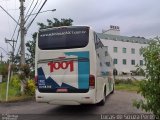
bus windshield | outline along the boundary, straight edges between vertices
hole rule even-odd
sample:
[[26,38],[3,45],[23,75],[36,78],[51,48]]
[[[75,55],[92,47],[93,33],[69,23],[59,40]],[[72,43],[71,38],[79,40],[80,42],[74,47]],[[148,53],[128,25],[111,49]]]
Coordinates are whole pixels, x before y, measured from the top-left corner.
[[38,45],[41,50],[49,50],[60,49],[64,49],[81,48],[87,46],[89,39],[89,27],[77,27],[73,28],[71,27],[69,28],[63,27],[59,28],[55,28],[51,30],[41,31],[39,32],[38,39]]

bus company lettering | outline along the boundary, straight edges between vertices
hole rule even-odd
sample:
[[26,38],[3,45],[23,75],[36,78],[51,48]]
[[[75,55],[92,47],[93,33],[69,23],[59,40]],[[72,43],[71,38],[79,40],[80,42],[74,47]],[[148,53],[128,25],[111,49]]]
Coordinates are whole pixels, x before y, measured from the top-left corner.
[[49,61],[48,66],[50,66],[50,72],[54,72],[54,70],[64,69],[68,69],[66,68],[70,67],[70,72],[74,71],[74,64],[73,63],[75,62],[71,61],[62,61],[58,62],[50,62]]

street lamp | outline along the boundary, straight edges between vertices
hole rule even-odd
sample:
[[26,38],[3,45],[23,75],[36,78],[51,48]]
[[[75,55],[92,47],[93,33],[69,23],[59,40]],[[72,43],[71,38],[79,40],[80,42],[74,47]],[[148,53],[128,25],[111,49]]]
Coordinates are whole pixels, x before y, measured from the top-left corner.
[[26,17],[25,24],[31,15],[35,15],[41,13],[48,12],[49,11],[53,12],[57,10],[55,9],[51,9],[53,10],[47,10],[37,13],[35,13],[27,15],[26,15],[25,19]]
[[[51,9],[53,10],[47,10],[40,12],[37,14],[42,13],[50,11],[53,12],[57,10],[55,9]],[[32,13],[34,14],[27,15],[27,17],[31,16],[32,15],[36,15],[37,13]]]
[[25,23],[23,24],[25,24],[31,15],[36,15],[40,13],[48,12],[49,11],[53,12],[57,10],[55,9],[51,9],[53,10],[47,10],[40,12],[27,15],[26,15],[25,19]]

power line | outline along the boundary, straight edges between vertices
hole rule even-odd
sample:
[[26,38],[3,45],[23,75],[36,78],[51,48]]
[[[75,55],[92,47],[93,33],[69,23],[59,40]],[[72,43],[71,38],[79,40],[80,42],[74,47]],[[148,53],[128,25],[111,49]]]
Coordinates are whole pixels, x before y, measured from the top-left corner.
[[[12,35],[11,39],[12,41],[15,34],[16,30],[18,26],[18,24],[16,24],[14,31]],[[16,40],[15,39],[15,44],[14,48],[16,48],[17,43],[19,34],[19,30],[18,29],[18,34]],[[20,18],[19,16],[18,23],[20,19]],[[14,50],[13,53],[14,55]]]
[[31,11],[30,14],[25,17],[26,18],[25,23],[26,23],[32,13],[37,5],[38,1],[38,0],[37,1],[35,5]]
[[[11,28],[9,20],[9,16],[7,16],[8,20],[8,28],[9,34],[11,32]],[[9,10],[7,5],[7,1],[5,1],[6,5],[6,11],[8,11]],[[8,49],[8,44],[7,46],[7,51]],[[11,45],[10,42],[9,44]],[[6,41],[6,38],[5,39]],[[12,50],[13,50],[13,49],[12,48]]]
[[[18,24],[16,24],[14,31],[11,38],[12,40],[14,36],[17,28],[18,26]],[[20,19],[20,18],[19,16],[18,23]]]
[[38,4],[36,9],[35,10],[36,12],[37,10],[40,6],[42,2],[42,0],[40,0],[39,4]]
[[4,11],[17,23],[19,26],[19,23],[7,12],[0,4],[0,6],[3,10]]
[[[18,39],[20,31],[18,29],[18,32],[15,42],[16,40],[15,45],[15,50],[16,48]],[[15,51],[14,50],[14,52],[15,52]]]
[[[10,23],[9,21],[9,17],[7,15],[8,20],[8,24],[9,28],[8,26],[9,32],[10,34],[11,30]],[[8,11],[7,1],[4,2],[6,2],[6,7]]]
[[[17,47],[17,52],[15,54],[15,56],[19,54],[21,45],[20,44],[18,49]],[[19,30],[15,41],[17,41],[18,40],[20,31]],[[17,44],[19,42],[16,42],[15,49],[16,51]],[[15,52],[15,51],[14,50],[14,52]]]
[[27,17],[27,15],[29,12],[29,11],[31,8],[33,4],[34,0],[33,0],[29,7],[27,12],[26,15]]
[[[24,18],[26,18],[34,2],[34,0],[33,0],[28,9],[27,14],[26,12],[26,17]],[[19,30],[17,36],[16,40],[15,49],[17,45],[17,41],[19,36],[20,31]],[[17,54],[19,54],[20,50],[20,44],[19,47],[17,51]],[[38,2],[38,0],[37,1],[37,2],[31,12],[32,13],[36,6]],[[41,3],[42,1],[42,0],[39,2]],[[40,5],[39,3],[38,7]],[[26,20],[25,23],[27,22]],[[29,19],[29,16],[28,17]],[[19,18],[20,20],[20,17]],[[16,25],[16,27],[17,27],[17,26]],[[16,28],[15,27],[15,29],[16,29]],[[14,32],[15,32],[15,31],[14,30]],[[13,36],[12,37],[13,39]]]
[[35,19],[43,7],[47,1],[47,0],[44,1],[44,2],[35,16],[32,20],[28,25],[26,28],[27,31],[32,24]]
[[16,11],[20,9],[16,8],[18,9],[14,8],[16,9],[6,9],[9,11]]
[[[16,41],[16,45],[14,46],[17,46],[17,42],[19,35],[20,31],[21,31],[21,47],[19,45],[19,48],[17,52],[19,52],[20,48],[21,48],[21,64],[24,64],[25,62],[24,57],[25,57],[24,53],[25,55],[24,38],[25,30],[24,23],[26,23],[26,21],[24,21],[24,8],[23,4],[24,0],[20,0],[20,12],[21,18],[20,16],[21,20],[21,22],[20,24],[18,19],[18,23],[14,18],[15,17],[12,17],[0,4],[0,8],[1,8],[14,20],[17,24],[13,32],[12,38],[12,40],[16,32],[16,30],[19,24],[20,28],[21,26],[20,30],[19,32],[18,30],[18,32]],[[42,6],[40,8],[34,17],[31,21],[27,26],[27,30],[26,28],[27,31],[32,24],[37,16],[40,12],[44,6],[46,4],[47,0],[45,0],[42,5],[40,4],[42,3],[38,4]],[[38,3],[38,0],[37,1],[31,12],[32,13],[36,7]],[[28,11],[27,15],[29,13]],[[28,16],[27,19],[29,18]],[[14,50],[13,51],[14,53]]]
[[[41,7],[37,13],[34,14],[36,14],[35,18],[39,13],[42,13],[40,12],[43,7],[47,1],[48,0],[46,0]],[[20,51],[20,45],[16,54],[18,55]],[[39,3],[37,9],[41,4],[42,0],[39,2],[41,3]],[[46,10],[49,11],[55,11],[57,9],[52,9],[54,10]],[[17,37],[16,42],[18,38],[19,37],[19,33],[18,33]],[[31,21],[34,21],[35,17],[34,19]],[[45,12],[47,11],[42,11]],[[31,22],[30,25],[32,24]],[[32,15],[31,13],[30,15]],[[17,42],[16,43],[17,46]],[[27,30],[26,29],[26,31],[27,31]],[[16,47],[15,46],[15,48],[16,48]]]
[[0,49],[1,49],[7,54],[9,53],[3,48],[1,46]]
[[[16,30],[18,26],[18,24],[16,24],[16,26],[12,35],[11,40],[12,40],[15,34]],[[15,42],[16,40],[15,45],[14,47],[16,48],[19,35],[19,29],[18,32]],[[32,5],[34,1],[35,0],[33,0],[26,14],[27,15],[32,6]],[[20,18],[19,16],[18,23],[20,19]],[[14,52],[14,51],[13,50],[13,52]]]
[[[13,19],[15,18],[11,16],[13,15],[10,15],[0,4],[0,6],[4,12],[5,11],[17,24],[15,28],[13,33],[11,41],[13,38],[15,33],[18,26],[19,24],[20,26],[19,21],[19,19],[17,23],[17,20]],[[8,46],[7,44],[7,48],[8,50]],[[13,50],[13,52],[14,52],[14,51]]]

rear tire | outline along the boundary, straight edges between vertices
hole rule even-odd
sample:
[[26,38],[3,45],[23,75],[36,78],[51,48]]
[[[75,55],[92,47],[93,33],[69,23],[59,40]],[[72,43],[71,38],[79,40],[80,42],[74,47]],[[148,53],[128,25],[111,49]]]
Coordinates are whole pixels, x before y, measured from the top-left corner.
[[106,99],[106,89],[105,87],[103,94],[103,98],[98,104],[98,105],[103,106],[105,105]]

